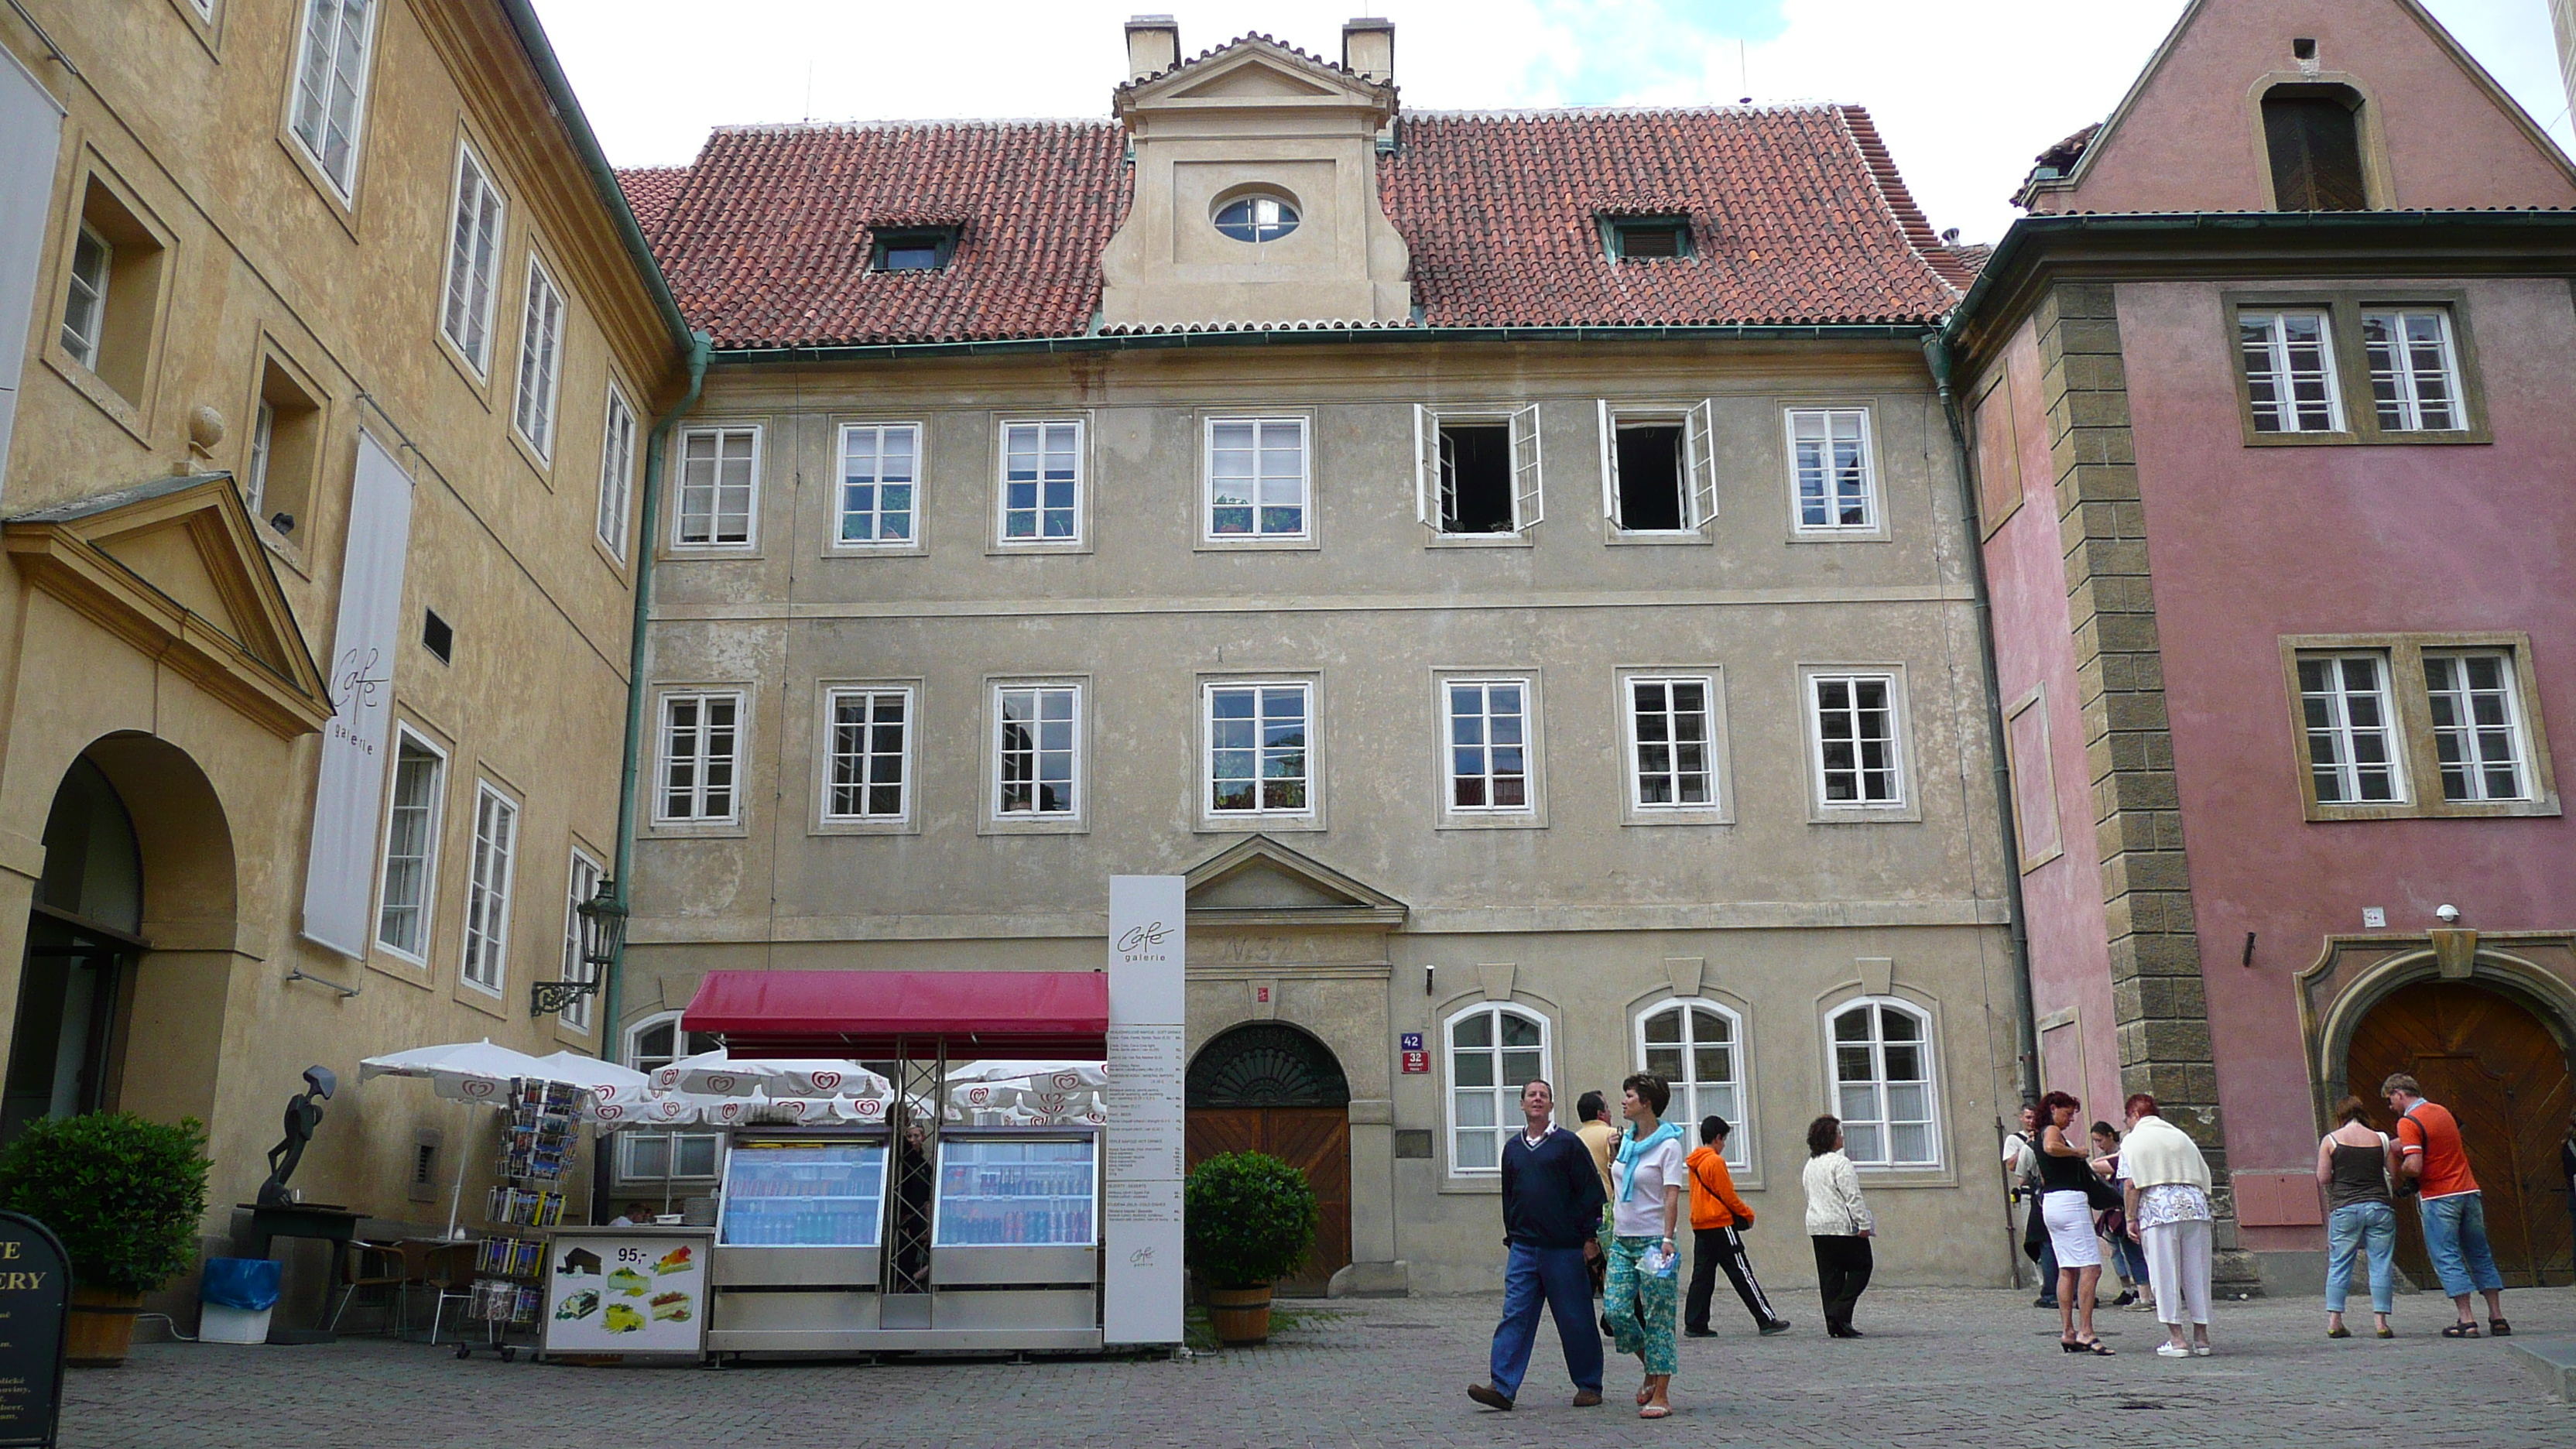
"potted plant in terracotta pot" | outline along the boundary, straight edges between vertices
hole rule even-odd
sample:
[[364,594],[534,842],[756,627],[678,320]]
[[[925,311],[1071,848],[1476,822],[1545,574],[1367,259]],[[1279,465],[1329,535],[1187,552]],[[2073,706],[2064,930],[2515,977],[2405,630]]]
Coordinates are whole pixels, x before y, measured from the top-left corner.
[[1272,1284],[1302,1267],[1315,1236],[1319,1215],[1316,1197],[1303,1172],[1278,1158],[1255,1151],[1212,1156],[1191,1173],[1185,1185],[1185,1251],[1188,1264],[1207,1286],[1211,1325],[1221,1341],[1229,1345],[1259,1344],[1268,1338]]
[[21,1137],[0,1151],[0,1206],[30,1215],[54,1231],[69,1255],[75,1283],[68,1325],[67,1361],[80,1367],[113,1367],[126,1359],[142,1296],[193,1266],[207,1194],[206,1133],[193,1117],[171,1126],[126,1113],[93,1113],[29,1123]]

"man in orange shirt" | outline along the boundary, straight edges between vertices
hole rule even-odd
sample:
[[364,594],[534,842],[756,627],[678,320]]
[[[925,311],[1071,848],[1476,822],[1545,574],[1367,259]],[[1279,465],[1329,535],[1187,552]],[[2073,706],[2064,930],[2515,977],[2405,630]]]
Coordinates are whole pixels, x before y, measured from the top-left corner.
[[1764,1337],[1786,1331],[1790,1325],[1773,1310],[1752,1272],[1739,1231],[1753,1225],[1754,1213],[1738,1196],[1722,1153],[1731,1126],[1714,1113],[1700,1123],[1701,1146],[1687,1157],[1694,1242],[1694,1268],[1686,1302],[1685,1336],[1714,1336],[1709,1324],[1715,1273],[1722,1266]]
[[2472,1289],[2484,1294],[2489,1308],[2489,1328],[2494,1336],[2509,1336],[2513,1330],[2501,1313],[2501,1277],[2495,1265],[2485,1226],[2482,1192],[2471,1171],[2459,1125],[2448,1109],[2424,1099],[2417,1079],[2402,1073],[2389,1076],[2383,1083],[2383,1096],[2397,1114],[2401,1177],[2414,1182],[2420,1192],[2419,1215],[2429,1258],[2458,1314],[2458,1322],[2442,1331],[2447,1338],[2476,1338],[2481,1335],[2471,1307]]

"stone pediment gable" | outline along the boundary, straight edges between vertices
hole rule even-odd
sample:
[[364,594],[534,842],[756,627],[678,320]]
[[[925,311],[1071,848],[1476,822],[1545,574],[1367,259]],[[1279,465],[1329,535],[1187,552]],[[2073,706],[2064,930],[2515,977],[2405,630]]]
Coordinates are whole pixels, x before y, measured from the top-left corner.
[[1400,901],[1263,836],[1253,836],[1186,873],[1188,908],[1194,921],[1251,924],[1369,925],[1390,928],[1401,924],[1408,912]]
[[318,731],[331,716],[326,687],[229,473],[179,476],[0,519],[0,540],[32,584],[146,653],[152,654],[283,738]]
[[1391,114],[1396,104],[1394,85],[1372,80],[1259,35],[1248,35],[1155,75],[1120,86],[1113,95],[1113,110],[1123,119],[1140,110],[1241,106],[1249,103],[1362,107]]

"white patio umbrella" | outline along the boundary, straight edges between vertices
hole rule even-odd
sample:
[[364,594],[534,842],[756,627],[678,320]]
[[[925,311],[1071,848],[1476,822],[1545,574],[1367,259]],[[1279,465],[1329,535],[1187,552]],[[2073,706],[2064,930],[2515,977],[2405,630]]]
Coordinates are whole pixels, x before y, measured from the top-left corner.
[[645,1072],[564,1049],[537,1060],[546,1079],[578,1085],[587,1093],[585,1116],[594,1107],[638,1102],[650,1092],[649,1080]]
[[1046,1090],[1066,1091],[1084,1088],[1105,1089],[1108,1080],[1105,1063],[1095,1061],[986,1059],[966,1063],[949,1073],[949,1082],[1011,1082]]
[[879,1098],[891,1095],[892,1085],[887,1079],[851,1061],[830,1059],[773,1060],[769,1059],[734,1059],[722,1048],[680,1059],[651,1073],[653,1090],[666,1092],[676,1090],[711,1096],[746,1096],[755,1093],[796,1098],[833,1096]]
[[[543,1060],[485,1040],[420,1048],[361,1059],[360,1082],[384,1075],[430,1079],[434,1095],[452,1100],[496,1106],[507,1105],[510,1081],[522,1078],[554,1080]],[[457,1162],[447,1235],[452,1240],[456,1236],[466,1155],[461,1149],[455,1156]]]

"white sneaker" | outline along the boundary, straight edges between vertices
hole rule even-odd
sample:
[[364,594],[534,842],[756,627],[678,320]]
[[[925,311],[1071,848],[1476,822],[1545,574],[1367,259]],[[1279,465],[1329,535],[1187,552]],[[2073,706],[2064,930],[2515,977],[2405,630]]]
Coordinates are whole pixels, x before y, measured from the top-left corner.
[[2187,1348],[2175,1345],[2169,1342],[2158,1344],[2155,1351],[2158,1356],[2170,1358],[2183,1358],[2191,1356],[2191,1351]]

